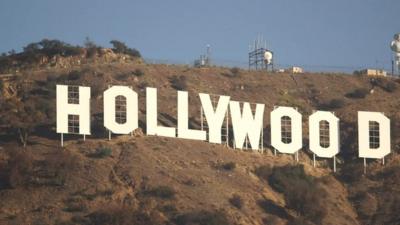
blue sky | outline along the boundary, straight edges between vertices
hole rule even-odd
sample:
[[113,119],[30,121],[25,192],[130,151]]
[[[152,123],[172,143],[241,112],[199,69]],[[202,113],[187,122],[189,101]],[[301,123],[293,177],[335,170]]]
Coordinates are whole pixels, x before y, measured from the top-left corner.
[[[381,67],[390,68],[391,54],[389,44],[395,33],[400,32],[400,0],[394,0],[267,0],[207,0],[197,1],[187,0],[183,1],[171,0],[156,1],[152,0],[140,1],[130,0],[101,1],[65,0],[0,0],[0,53],[14,49],[18,51],[26,44],[46,38],[56,38],[72,44],[81,44],[87,36],[100,45],[110,46],[109,40],[118,39],[139,50],[145,58],[164,59],[180,62],[191,62],[204,52],[207,44],[211,45],[213,59],[247,63],[248,46],[259,34],[264,36],[270,48],[275,52],[275,60],[278,65],[305,65],[315,69],[332,70],[337,66],[350,70],[359,67]],[[312,66],[328,66],[327,68]]]

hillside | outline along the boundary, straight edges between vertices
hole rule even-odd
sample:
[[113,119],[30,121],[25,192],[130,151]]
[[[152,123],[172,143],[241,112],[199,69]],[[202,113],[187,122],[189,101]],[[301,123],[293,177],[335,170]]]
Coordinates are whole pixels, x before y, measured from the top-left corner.
[[[383,78],[379,79],[341,74],[302,74],[296,75],[215,67],[209,68],[196,68],[174,65],[150,65],[138,60],[95,60],[79,65],[73,63],[63,67],[48,67],[22,70],[15,76],[2,80],[0,115],[0,224],[211,224],[324,224],[328,225],[349,224],[399,224],[400,217],[397,213],[400,206],[400,159],[398,155],[400,140],[399,129],[400,85],[397,80]],[[264,153],[233,149],[222,145],[216,145],[205,142],[142,135],[145,128],[145,87],[156,87],[158,91],[159,124],[176,126],[176,89],[189,90],[191,126],[198,128],[200,123],[200,104],[197,93],[206,93],[231,96],[233,100],[265,104],[264,127],[264,142],[267,147]],[[81,136],[67,135],[64,148],[60,147],[59,137],[55,132],[55,84],[78,84],[92,87],[92,135],[83,140]],[[114,136],[110,142],[102,120],[102,93],[108,86],[117,84],[130,86],[139,93],[140,129],[132,136],[126,135]],[[367,174],[363,175],[363,161],[357,157],[357,114],[358,110],[381,111],[392,120],[392,153],[382,166],[380,161],[368,161]],[[341,134],[341,152],[338,157],[338,171],[333,173],[331,160],[318,159],[316,169],[312,164],[312,155],[308,149],[308,116],[316,109],[332,110],[340,118]],[[303,131],[304,145],[297,163],[291,155],[279,154],[275,156],[270,148],[269,113],[277,105],[298,107],[303,116]],[[26,148],[19,140],[26,135]]]

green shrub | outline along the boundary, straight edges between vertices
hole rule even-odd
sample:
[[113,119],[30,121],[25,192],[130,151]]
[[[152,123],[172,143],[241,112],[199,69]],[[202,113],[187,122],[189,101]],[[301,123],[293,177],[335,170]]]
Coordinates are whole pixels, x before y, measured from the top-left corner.
[[227,225],[231,224],[224,213],[220,211],[211,212],[203,210],[201,211],[190,212],[188,213],[182,214],[178,216],[174,219],[174,222],[178,225],[187,225],[191,224],[208,225]]
[[28,56],[35,57],[36,55],[43,54],[49,57],[56,55],[68,56],[72,56],[81,54],[82,50],[82,48],[78,46],[73,46],[64,42],[54,39],[43,39],[42,41],[28,44],[27,46],[23,47],[23,54],[27,55]]
[[82,71],[75,70],[68,73],[69,74],[64,74],[60,76],[56,77],[52,77],[50,76],[48,77],[49,81],[53,80],[54,79],[58,82],[64,82],[73,83],[75,83],[70,81],[75,81],[79,80],[82,76]]
[[397,86],[395,82],[388,82],[383,88],[384,90],[390,93],[394,92],[397,88]]
[[375,79],[372,79],[370,84],[378,86],[385,91],[390,93],[394,92],[397,88],[396,82],[383,78],[379,78]]
[[236,77],[240,75],[240,69],[238,67],[234,67],[230,69],[230,72],[233,77]]
[[297,166],[289,166],[277,167],[273,168],[271,175],[269,177],[269,181],[272,187],[276,190],[283,193],[286,190],[291,187],[299,183],[305,183],[311,186],[314,186],[314,181],[313,177],[310,176],[305,173],[303,165],[299,165]]
[[181,75],[182,76],[176,76],[176,75],[172,77],[171,76],[170,81],[171,85],[174,89],[183,91],[186,90],[187,90],[187,80],[185,76]]
[[99,47],[89,47],[91,48],[87,48],[86,57],[89,58],[94,58],[96,56],[100,49]]
[[166,199],[172,199],[175,195],[176,193],[174,189],[168,186],[162,186],[155,187],[149,190],[144,191],[144,194],[147,195],[159,198]]
[[21,186],[28,186],[31,184],[32,180],[32,173],[34,166],[34,161],[33,154],[29,151],[24,152],[20,151],[12,151],[8,160],[8,169],[9,173],[6,177],[6,180],[7,186],[14,188]]
[[274,215],[280,218],[289,219],[290,217],[290,216],[286,209],[283,207],[277,204],[271,200],[267,199],[263,199],[257,201],[258,206],[265,212],[268,214]]
[[304,217],[300,216],[301,217],[294,218],[290,220],[289,221],[287,224],[288,225],[315,225],[314,223],[307,221]]
[[229,200],[230,203],[235,207],[239,209],[241,209],[243,206],[243,202],[242,198],[238,195],[237,196],[236,194],[232,196]]
[[144,75],[144,72],[140,69],[136,69],[131,73],[134,75],[138,77],[140,77]]
[[81,72],[77,71],[72,71],[72,72],[68,74],[67,80],[73,81],[71,80],[77,80],[81,78],[82,74]]
[[174,217],[178,214],[178,210],[175,205],[176,204],[169,204],[161,206],[160,211],[162,212],[170,218]]
[[120,74],[119,73],[116,77],[117,80],[121,81],[125,80],[130,76],[128,74],[124,73]]
[[369,90],[365,88],[358,88],[353,91],[346,94],[346,97],[351,98],[364,98],[369,94]]
[[264,166],[257,167],[255,171],[255,174],[260,178],[266,181],[268,181],[270,174],[271,176],[272,171],[271,167],[266,165],[262,165]]
[[146,89],[145,88],[150,86],[150,84],[148,82],[144,81],[142,82],[141,82],[138,84],[138,88],[142,90]]
[[136,49],[135,48],[131,48],[127,47],[125,43],[117,40],[113,40],[109,42],[113,45],[113,49],[112,49],[115,53],[119,53],[126,54],[131,56],[140,58],[141,56],[140,52]]
[[86,49],[86,56],[87,58],[91,58],[95,56],[100,52],[101,48],[100,46],[99,46],[93,41],[88,37],[86,37],[84,42],[84,46]]
[[104,147],[103,147],[96,149],[97,150],[93,153],[89,154],[89,157],[96,158],[103,158],[108,157],[112,154],[112,150],[110,148]]
[[142,211],[138,211],[131,207],[112,204],[113,205],[107,205],[96,211],[86,216],[90,220],[82,224],[93,225],[133,225],[131,224],[138,225],[150,225],[148,224],[160,225],[160,223],[157,219]]
[[323,104],[319,107],[330,110],[342,108],[344,105],[345,107],[345,101],[342,99],[334,99],[330,100],[328,103],[324,104]]
[[221,165],[222,170],[223,169],[229,171],[234,170],[236,167],[236,163],[234,162],[228,162]]
[[87,210],[87,209],[86,205],[80,202],[71,202],[73,203],[68,203],[66,207],[63,210],[63,211],[68,212],[82,212]]
[[21,187],[44,186],[63,186],[80,166],[77,156],[67,151],[56,151],[52,154],[48,154],[42,163],[36,163],[33,154],[29,151],[12,151],[8,161],[8,166],[6,169],[8,172],[6,181],[8,186],[12,188]]
[[57,80],[57,76],[53,74],[51,74],[47,76],[46,81],[49,82],[56,82]]
[[313,177],[306,174],[303,165],[299,165],[295,166],[286,166],[273,168],[271,175],[269,177],[269,183],[274,190],[283,193],[287,207],[296,211],[303,217],[312,221],[315,223],[319,224],[322,219],[326,214],[326,209],[324,206],[323,201],[324,191],[318,188],[318,184]]
[[343,181],[347,183],[353,183],[358,181],[361,179],[362,179],[364,171],[363,170],[363,165],[360,164],[362,163],[355,163],[351,162],[353,163],[344,163],[341,169],[340,177],[342,181]]

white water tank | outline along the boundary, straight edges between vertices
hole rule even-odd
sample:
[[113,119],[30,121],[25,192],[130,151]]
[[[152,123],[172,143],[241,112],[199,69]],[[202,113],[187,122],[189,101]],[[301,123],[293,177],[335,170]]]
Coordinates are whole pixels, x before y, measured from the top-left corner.
[[400,33],[394,35],[394,39],[391,43],[391,50],[394,52],[395,56],[395,62],[398,68],[398,71],[400,71]]
[[265,51],[264,54],[264,60],[266,63],[268,65],[272,63],[273,55],[273,53],[269,51]]

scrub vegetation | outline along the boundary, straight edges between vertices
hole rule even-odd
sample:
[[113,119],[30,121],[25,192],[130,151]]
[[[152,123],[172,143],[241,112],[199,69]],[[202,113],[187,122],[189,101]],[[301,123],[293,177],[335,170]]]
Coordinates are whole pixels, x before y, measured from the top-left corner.
[[[400,103],[399,83],[397,79],[333,74],[316,74],[306,73],[297,75],[216,67],[202,68],[174,65],[148,64],[140,58],[140,54],[120,41],[113,41],[108,49],[100,47],[88,38],[83,47],[70,45],[56,40],[44,40],[26,46],[21,54],[14,51],[0,56],[0,224],[65,225],[113,224],[117,225],[134,224],[219,224],[290,224],[397,225],[400,218],[398,214],[400,203],[400,140],[398,107]],[[264,141],[265,151],[261,153],[229,148],[224,145],[212,144],[206,142],[146,135],[145,87],[156,87],[158,92],[158,124],[165,126],[176,126],[176,90],[189,91],[189,128],[200,129],[200,101],[196,93],[228,95],[234,100],[265,104],[264,127]],[[64,135],[64,147],[60,147],[60,137],[55,130],[55,94],[56,84],[91,86],[91,135],[87,135],[85,141],[81,135]],[[379,160],[367,160],[367,169],[364,175],[363,161],[357,156],[357,111],[365,110],[383,112],[392,122],[392,154],[385,158],[385,166]],[[103,123],[103,92],[110,85],[127,85],[139,94],[139,128],[130,135],[112,135],[110,141]],[[313,156],[308,149],[307,118],[314,110],[331,110],[340,120],[341,151],[337,156],[337,173],[332,172],[332,159],[317,158],[315,169],[312,163]],[[303,146],[297,163],[291,155],[277,153],[276,157],[271,147],[269,113],[277,105],[297,107],[304,119]],[[230,144],[233,135],[230,128]]]

